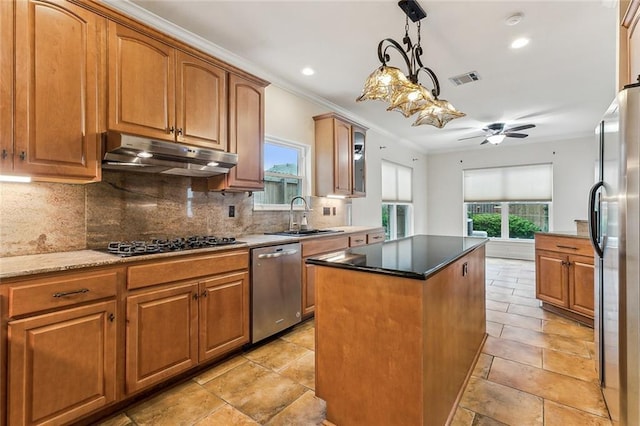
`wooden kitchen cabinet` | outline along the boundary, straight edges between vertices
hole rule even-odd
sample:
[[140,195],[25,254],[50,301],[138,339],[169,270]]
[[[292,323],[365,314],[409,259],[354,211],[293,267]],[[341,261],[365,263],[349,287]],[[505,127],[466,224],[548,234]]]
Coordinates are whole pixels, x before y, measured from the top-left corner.
[[189,369],[198,363],[198,342],[197,338],[198,316],[198,284],[194,282],[187,282],[157,289],[148,290],[138,294],[128,296],[126,300],[127,323],[126,340],[126,392],[131,393],[160,382],[172,376]]
[[315,187],[317,196],[338,195],[349,197],[365,196],[365,161],[364,152],[366,129],[335,113],[330,113],[313,117],[315,121],[315,158],[316,172]]
[[619,60],[619,91],[626,85],[640,82],[640,0],[621,0],[619,6],[619,32],[618,36],[619,52],[618,58]]
[[543,301],[543,308],[565,315],[592,326],[594,315],[594,264],[593,251],[588,240],[581,238],[540,233],[535,235],[536,253],[536,297]]
[[114,22],[109,22],[109,100],[108,129],[162,140],[173,141],[215,149],[226,150],[226,71],[205,61],[183,52],[152,37]]
[[13,100],[13,68],[14,54],[13,50],[14,30],[13,23],[14,7],[15,3],[11,1],[0,1],[0,38],[3,42],[0,45],[0,174],[12,173],[13,163],[13,109],[14,105]]
[[226,275],[200,281],[199,340],[199,363],[214,358],[235,349],[248,342],[250,338],[249,321],[249,273],[245,272]]
[[70,423],[84,415],[99,409],[116,400],[116,301],[110,300],[13,321],[8,324],[8,356],[9,360],[8,385],[8,425],[65,424]]
[[315,266],[306,264],[306,259],[309,257],[342,250],[348,248],[350,243],[350,236],[346,236],[333,237],[325,238],[327,237],[301,241],[302,251],[302,311],[303,317],[307,317],[312,316],[315,310],[315,276],[313,272]]
[[162,382],[201,363],[217,358],[249,342],[249,295],[248,250],[232,251],[143,263],[128,267],[128,287],[131,291],[126,298],[127,325],[126,340],[126,392],[130,394]]
[[[0,62],[2,77],[2,107],[0,113],[2,143],[0,161],[2,172],[30,176],[37,180],[84,182],[100,180],[100,135],[104,105],[103,101],[106,19],[79,6],[62,0],[42,1],[29,0],[16,2],[4,1],[0,7],[2,11],[2,50]],[[15,7],[15,50],[12,57],[11,19],[6,18]],[[11,97],[15,100],[13,115],[13,130],[11,126]],[[14,60],[15,69],[8,63]]]
[[259,84],[234,74],[229,74],[229,107],[228,111],[229,119],[229,136],[228,151],[238,155],[238,164],[226,174],[212,177],[208,179],[207,186],[209,190],[222,191],[260,191],[264,189],[264,172],[263,168],[264,144],[264,84]]

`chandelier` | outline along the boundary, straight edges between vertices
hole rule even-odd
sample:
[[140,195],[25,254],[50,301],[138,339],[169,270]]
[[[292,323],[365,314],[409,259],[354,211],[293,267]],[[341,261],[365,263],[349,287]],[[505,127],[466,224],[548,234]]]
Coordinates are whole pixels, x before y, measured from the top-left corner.
[[[389,103],[388,111],[396,110],[406,117],[418,114],[413,126],[428,124],[441,128],[453,119],[465,116],[465,114],[455,109],[448,101],[438,98],[440,94],[440,85],[434,72],[429,68],[423,65],[421,58],[423,51],[421,44],[421,20],[427,16],[425,12],[415,0],[402,0],[397,3],[406,14],[405,35],[402,41],[406,46],[406,50],[395,40],[388,38],[382,40],[378,45],[378,57],[382,65],[374,70],[366,80],[362,93],[355,101],[374,100],[381,100]],[[408,70],[408,74],[404,74],[399,68],[386,65],[391,60],[387,51],[390,47],[399,52],[404,60]],[[417,43],[413,44],[409,36],[409,18],[417,25]],[[429,77],[433,88],[429,90],[419,83],[418,75],[421,71]]]

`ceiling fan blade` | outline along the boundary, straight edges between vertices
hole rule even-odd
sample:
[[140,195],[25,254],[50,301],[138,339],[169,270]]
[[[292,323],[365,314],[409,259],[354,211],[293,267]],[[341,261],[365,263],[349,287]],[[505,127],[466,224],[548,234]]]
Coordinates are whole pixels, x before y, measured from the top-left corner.
[[479,144],[481,145],[485,144],[489,142],[488,139],[485,139],[484,141]]
[[481,137],[485,137],[485,135],[475,135],[477,136],[472,136],[458,139],[458,141],[460,141],[470,139]]
[[503,134],[507,137],[520,138],[525,138],[529,135],[521,133],[512,133],[508,132]]
[[524,130],[536,127],[534,124],[526,124],[528,125],[523,125],[510,128],[504,130],[504,132],[512,132],[517,131]]

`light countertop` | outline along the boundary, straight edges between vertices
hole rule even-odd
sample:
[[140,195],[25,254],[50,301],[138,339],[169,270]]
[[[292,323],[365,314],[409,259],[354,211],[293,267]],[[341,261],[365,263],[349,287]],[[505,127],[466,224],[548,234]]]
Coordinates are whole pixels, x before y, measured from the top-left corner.
[[[26,255],[0,258],[0,281],[11,278],[15,278],[38,274],[94,267],[106,266],[125,265],[129,263],[188,255],[212,253],[210,252],[244,249],[301,241],[305,239],[316,238],[328,238],[341,234],[329,233],[302,237],[259,234],[242,235],[237,238],[237,244],[191,250],[177,251],[127,257],[121,257],[99,250],[85,250]],[[331,230],[342,231],[346,235],[362,232],[371,232],[383,229],[378,227],[354,226],[345,226],[341,227],[332,227]]]

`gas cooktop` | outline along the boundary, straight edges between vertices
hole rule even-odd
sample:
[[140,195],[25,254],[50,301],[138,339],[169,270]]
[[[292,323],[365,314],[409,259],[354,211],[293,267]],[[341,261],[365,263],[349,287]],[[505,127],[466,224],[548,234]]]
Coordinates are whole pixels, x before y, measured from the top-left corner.
[[188,250],[236,244],[237,242],[235,237],[197,236],[188,236],[179,238],[165,239],[153,239],[149,241],[123,241],[109,242],[107,250],[109,253],[123,257],[127,257],[139,255],[167,252]]

